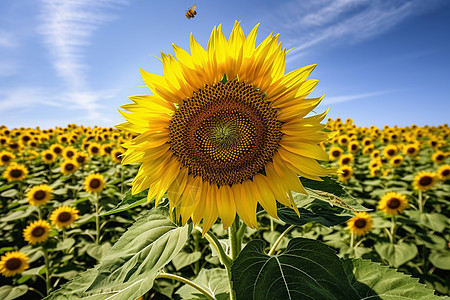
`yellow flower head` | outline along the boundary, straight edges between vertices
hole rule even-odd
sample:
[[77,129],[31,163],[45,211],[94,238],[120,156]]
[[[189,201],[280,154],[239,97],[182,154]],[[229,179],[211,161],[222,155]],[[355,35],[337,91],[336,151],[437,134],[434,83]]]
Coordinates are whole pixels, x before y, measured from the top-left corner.
[[62,155],[64,147],[62,145],[58,144],[53,144],[50,146],[50,150],[56,155],[58,155],[56,156]]
[[450,178],[450,165],[449,165],[445,164],[447,165],[442,165],[437,172],[439,179],[444,181]]
[[50,150],[46,150],[41,153],[41,157],[44,162],[48,164],[50,164],[54,162],[56,158],[56,156],[54,152]]
[[370,153],[370,157],[374,160],[380,158],[380,151],[378,150],[374,150]]
[[18,251],[14,251],[10,252],[7,252],[1,257],[0,262],[0,272],[3,276],[8,277],[14,276],[14,275],[22,273],[24,270],[29,268],[28,262],[29,258],[23,253]]
[[364,235],[369,232],[372,228],[373,222],[372,217],[366,212],[356,212],[355,214],[356,216],[350,219],[346,222],[347,226],[347,227],[350,231],[351,232],[359,236]]
[[346,135],[342,135],[338,137],[338,144],[341,146],[347,146],[350,140],[348,136]]
[[43,220],[38,220],[33,222],[26,227],[23,232],[24,240],[32,244],[40,243],[45,242],[48,238],[50,233],[51,227],[49,223],[47,221]]
[[329,159],[332,160],[338,160],[340,157],[344,152],[341,148],[337,146],[334,146],[330,148],[329,153]]
[[343,165],[339,170],[340,171],[343,173],[339,173],[338,176],[339,180],[345,182],[350,178],[352,177],[353,173],[353,169],[351,166],[347,165]]
[[434,186],[438,179],[437,175],[435,173],[424,171],[422,171],[417,174],[414,179],[413,184],[414,189],[420,191],[425,191],[430,189]]
[[440,164],[445,161],[446,157],[445,153],[441,151],[439,151],[435,152],[432,156],[432,160],[438,164]]
[[12,162],[15,157],[15,155],[8,151],[4,150],[0,152],[0,166],[3,165],[8,165]]
[[353,141],[351,141],[348,146],[348,152],[354,153],[358,151],[360,147],[359,142],[355,140]]
[[392,158],[391,157],[390,164],[394,167],[399,167],[403,162],[403,156],[399,155],[397,155]]
[[306,193],[297,175],[317,180],[336,171],[323,169],[316,160],[328,160],[328,155],[318,144],[328,139],[331,134],[322,130],[326,126],[320,123],[327,113],[306,117],[309,112],[320,103],[322,97],[306,99],[318,81],[306,79],[316,66],[312,65],[284,74],[286,49],[282,49],[277,35],[270,35],[255,49],[257,26],[246,36],[237,21],[227,42],[220,25],[213,29],[206,51],[191,35],[191,54],[174,44],[175,56],[162,54],[163,76],[141,71],[142,78],[154,95],[140,95],[129,97],[134,103],[121,106],[131,113],[121,112],[127,121],[115,127],[139,135],[123,145],[126,149],[122,163],[142,163],[133,184],[133,194],[149,188],[148,199],[156,198],[157,205],[167,190],[170,206],[185,224],[191,218],[195,226],[203,220],[203,232],[207,231],[220,215],[225,229],[231,225],[237,213],[249,227],[257,227],[256,210],[258,202],[271,216],[276,217],[276,201],[297,210],[289,192]]
[[339,159],[339,165],[343,166],[344,165],[349,165],[353,162],[354,158],[355,157],[351,154],[343,154],[345,155],[341,155],[341,157]]
[[408,201],[406,198],[406,196],[399,193],[393,192],[389,192],[384,195],[381,199],[378,204],[378,209],[383,211],[386,214],[393,215],[397,215],[401,213],[404,209],[408,207]]
[[409,144],[405,146],[404,145],[403,152],[404,154],[409,156],[413,156],[417,155],[420,149],[420,147],[418,143],[412,143],[414,144]]
[[28,201],[31,205],[40,206],[46,204],[50,199],[51,201],[53,189],[49,186],[44,184],[44,185],[35,186],[28,191],[27,196]]
[[78,152],[75,158],[75,160],[79,166],[83,165],[88,162],[89,158],[89,155],[86,153],[82,152]]
[[104,189],[105,181],[103,175],[99,174],[91,174],[85,178],[84,183],[84,188],[87,192],[92,193],[96,193],[100,192]]
[[15,163],[14,162],[10,164],[9,164],[5,171],[3,173],[3,177],[7,179],[8,182],[19,181],[21,181],[25,179],[28,173],[27,169],[24,165]]
[[383,150],[383,155],[387,158],[391,158],[395,156],[398,152],[398,149],[396,145],[389,144],[391,145],[387,145]]
[[74,221],[78,219],[78,213],[79,211],[71,207],[67,206],[61,206],[52,212],[50,219],[52,223],[52,225],[56,226],[58,228],[69,228],[74,222]]
[[113,149],[111,153],[112,160],[117,163],[120,163],[122,160],[122,155],[124,154],[124,150],[123,150],[120,148],[115,148],[117,149]]
[[77,150],[73,147],[71,146],[67,146],[69,147],[65,147],[63,151],[63,156],[66,160],[70,160],[75,158],[77,154]]
[[91,156],[101,155],[101,152],[102,148],[100,144],[95,142],[90,142],[89,144],[88,151]]
[[74,160],[65,160],[61,165],[61,171],[64,175],[68,175],[74,173],[78,168],[79,167],[77,162]]

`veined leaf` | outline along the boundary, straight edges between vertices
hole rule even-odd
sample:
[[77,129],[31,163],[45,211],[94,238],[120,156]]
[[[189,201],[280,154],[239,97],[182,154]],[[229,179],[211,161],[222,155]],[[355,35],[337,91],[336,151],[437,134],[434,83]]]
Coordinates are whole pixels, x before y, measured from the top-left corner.
[[122,200],[115,208],[105,212],[100,215],[104,216],[117,213],[128,210],[137,206],[147,203],[147,199],[148,189],[139,193],[135,195],[131,195],[131,189],[130,189]]
[[[193,281],[195,283],[208,291],[218,300],[229,300],[229,288],[227,270],[220,268],[207,269],[203,268],[198,275]],[[196,289],[188,285],[184,285],[175,293],[180,295],[182,299],[207,299],[207,297],[201,293]]]

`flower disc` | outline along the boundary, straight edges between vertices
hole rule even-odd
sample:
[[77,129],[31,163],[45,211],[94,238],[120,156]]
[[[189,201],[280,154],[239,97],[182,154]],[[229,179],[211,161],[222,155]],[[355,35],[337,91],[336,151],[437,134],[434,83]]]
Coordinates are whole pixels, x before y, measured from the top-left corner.
[[7,252],[1,257],[0,264],[0,273],[6,277],[10,277],[23,272],[24,270],[29,268],[28,262],[29,258],[24,253],[17,251],[10,251],[12,252]]

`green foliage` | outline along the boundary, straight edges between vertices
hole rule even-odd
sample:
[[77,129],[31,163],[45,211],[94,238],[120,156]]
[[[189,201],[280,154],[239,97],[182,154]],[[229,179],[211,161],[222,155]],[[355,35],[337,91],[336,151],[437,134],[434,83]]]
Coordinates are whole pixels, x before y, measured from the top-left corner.
[[27,293],[28,291],[28,286],[24,285],[12,286],[8,285],[4,285],[0,287],[0,299],[4,300],[8,300],[15,299]]
[[414,258],[418,253],[417,246],[413,244],[405,243],[391,244],[393,243],[377,243],[375,246],[375,250],[377,251],[381,258],[389,262],[390,265],[397,268]]
[[[199,273],[197,277],[192,281],[198,285],[204,288],[212,294],[218,300],[225,300],[229,299],[229,292],[228,277],[226,269],[216,268],[211,269],[202,269]],[[199,291],[188,285],[184,285],[175,293],[180,295],[182,299],[207,299],[205,295],[201,294]]]
[[129,190],[128,190],[125,196],[121,202],[113,209],[105,212],[101,214],[101,216],[105,216],[118,213],[121,212],[126,211],[135,207],[139,206],[148,202],[147,199],[148,190],[145,190],[137,194],[133,195],[132,196],[131,189]]

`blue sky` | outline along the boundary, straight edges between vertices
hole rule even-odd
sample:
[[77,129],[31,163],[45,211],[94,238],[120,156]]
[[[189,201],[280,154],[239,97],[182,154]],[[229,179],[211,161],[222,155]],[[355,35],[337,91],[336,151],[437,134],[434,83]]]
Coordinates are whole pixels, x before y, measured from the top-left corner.
[[[190,32],[205,48],[213,26],[220,24],[228,37],[235,20],[240,21],[245,33],[249,33],[255,24],[260,23],[257,43],[272,32],[279,34],[285,48],[294,48],[287,56],[287,72],[312,63],[318,64],[311,77],[320,80],[312,96],[326,95],[318,111],[331,107],[329,117],[352,118],[358,126],[409,125],[437,125],[449,122],[450,94],[450,0],[416,0],[404,1],[358,0],[224,1],[202,0],[195,1],[177,0],[156,1],[140,0],[1,0],[0,5],[0,123],[12,128],[41,126],[45,128],[70,124],[111,126],[124,121],[116,109],[129,102],[128,96],[148,93],[139,74],[139,68],[158,74],[162,73],[161,62],[153,56],[161,55],[159,51],[173,53],[172,42],[188,50]],[[185,12],[193,3],[197,4],[197,17],[189,20],[184,17]]]

